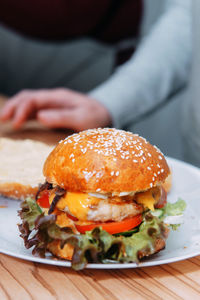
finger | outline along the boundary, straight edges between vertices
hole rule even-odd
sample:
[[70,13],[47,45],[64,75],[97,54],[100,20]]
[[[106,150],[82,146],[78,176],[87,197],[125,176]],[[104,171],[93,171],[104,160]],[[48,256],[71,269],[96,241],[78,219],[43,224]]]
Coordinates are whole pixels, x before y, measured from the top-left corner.
[[72,129],[76,130],[76,120],[77,120],[75,111],[74,110],[70,110],[64,109],[66,110],[59,110],[61,109],[55,110],[49,109],[47,110],[42,110],[37,113],[37,117],[38,121],[42,123],[44,125],[50,128],[63,128]]
[[[17,94],[13,97],[9,101],[5,106],[0,113],[0,120],[5,121],[11,119],[14,115],[17,106],[22,105],[21,103],[25,101],[31,101],[32,106],[34,102],[34,104],[35,110],[39,110],[45,108],[54,108],[61,107],[74,108],[76,104],[77,101],[80,101],[80,94],[70,90],[66,89],[55,89],[51,90],[47,90],[29,91],[23,91]],[[14,121],[14,125],[16,121],[18,127],[18,118],[17,116],[17,120]]]
[[41,90],[35,93],[35,102],[37,109],[50,108],[56,108],[63,107],[72,108],[76,105],[77,99],[76,93],[69,91],[65,89],[57,89],[53,90]]
[[0,113],[0,119],[1,121],[5,121],[10,120],[13,116],[16,108],[17,102],[14,100],[9,100],[9,102],[5,104]]
[[28,120],[35,110],[35,106],[34,101],[28,100],[29,99],[25,100],[19,104],[16,108],[15,113],[13,119],[13,127],[16,129],[21,128],[24,123],[27,119]]

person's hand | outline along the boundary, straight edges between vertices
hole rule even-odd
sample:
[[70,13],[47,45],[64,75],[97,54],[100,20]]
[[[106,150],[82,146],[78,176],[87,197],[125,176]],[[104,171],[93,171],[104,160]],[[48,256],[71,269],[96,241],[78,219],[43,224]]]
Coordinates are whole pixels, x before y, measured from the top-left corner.
[[21,128],[26,121],[34,118],[44,125],[51,128],[66,128],[79,131],[91,128],[105,127],[111,125],[111,118],[109,113],[105,107],[102,104],[86,95],[62,88],[47,90],[26,90],[19,93],[12,97],[4,106],[0,114],[0,120],[3,121],[12,120],[13,127],[16,129]]

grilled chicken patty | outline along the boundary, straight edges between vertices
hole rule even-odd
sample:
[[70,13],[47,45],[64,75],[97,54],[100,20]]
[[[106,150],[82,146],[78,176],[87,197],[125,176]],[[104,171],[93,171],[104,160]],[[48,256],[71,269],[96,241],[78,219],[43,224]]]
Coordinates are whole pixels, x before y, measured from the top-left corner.
[[117,204],[113,204],[108,202],[104,200],[101,200],[97,206],[97,207],[88,210],[88,220],[105,222],[108,221],[120,221],[126,218],[135,216],[143,212],[143,208],[142,205],[139,205],[134,202],[125,204],[123,203]]
[[[98,204],[89,208],[88,207],[87,220],[92,221],[104,222],[109,221],[120,221],[126,218],[135,216],[143,212],[143,206],[136,203],[137,202],[125,203],[111,203],[106,200],[100,200]],[[65,207],[64,211],[71,213],[70,212],[68,208],[68,207]]]

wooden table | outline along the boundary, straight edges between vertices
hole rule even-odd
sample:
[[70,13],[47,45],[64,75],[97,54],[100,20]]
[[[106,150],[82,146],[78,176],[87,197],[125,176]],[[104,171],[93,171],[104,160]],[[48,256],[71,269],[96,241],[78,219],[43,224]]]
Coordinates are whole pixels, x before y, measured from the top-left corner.
[[[41,300],[48,299],[68,299],[79,300],[89,299],[93,300],[104,299],[110,300],[149,299],[162,299],[166,300],[185,299],[191,300],[200,299],[200,256],[183,261],[159,266],[132,269],[116,270],[85,270],[77,272],[69,268],[45,265],[26,261],[0,254],[0,299],[37,299]],[[51,144],[55,143],[68,134],[66,131],[50,131],[33,122],[26,126],[23,130],[17,131],[13,131],[10,124],[0,125],[0,136],[5,136],[13,138],[30,138],[44,141]]]

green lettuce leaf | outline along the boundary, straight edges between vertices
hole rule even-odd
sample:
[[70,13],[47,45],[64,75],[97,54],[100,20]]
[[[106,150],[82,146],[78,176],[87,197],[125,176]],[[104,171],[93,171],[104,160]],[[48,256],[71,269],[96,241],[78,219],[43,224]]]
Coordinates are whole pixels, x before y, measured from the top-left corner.
[[56,239],[64,240],[72,236],[72,232],[71,228],[60,228],[56,223],[56,217],[54,214],[45,216],[44,213],[37,204],[32,198],[28,198],[21,203],[21,209],[18,213],[22,221],[22,224],[18,225],[19,231],[20,231],[20,235],[24,240],[25,247],[28,249],[33,247],[32,253],[37,255],[41,257],[45,257],[45,253],[48,252],[47,247],[49,243]]
[[54,240],[59,240],[61,248],[67,243],[74,245],[74,253],[72,259],[72,267],[77,270],[83,269],[88,262],[98,263],[117,262],[137,262],[143,258],[159,251],[165,247],[165,241],[168,235],[168,229],[160,219],[151,215],[149,212],[144,214],[144,221],[139,227],[137,232],[128,237],[124,236],[115,236],[110,234],[98,227],[83,234],[74,234],[70,227],[60,228],[56,223],[56,215],[45,215],[39,210],[37,205],[34,200],[29,198],[21,204],[21,210],[18,212],[22,220],[22,224],[18,226],[27,249],[33,247],[32,253],[44,257],[48,250],[48,244]]
[[29,196],[26,200],[21,203],[21,210],[19,211],[19,215],[23,221],[28,223],[29,229],[31,230],[33,229],[35,225],[34,223],[36,218],[40,215],[41,215],[42,211],[41,209],[35,201],[30,197]]
[[155,211],[151,213],[155,216],[158,216],[165,224],[167,223],[171,228],[173,230],[177,230],[182,223],[183,219],[183,214],[186,208],[186,202],[182,199],[179,198],[175,203],[167,203],[165,207],[160,209],[155,209]]
[[182,199],[179,198],[175,203],[167,203],[164,209],[164,215],[167,216],[175,216],[182,215],[184,211],[186,208],[186,202]]

